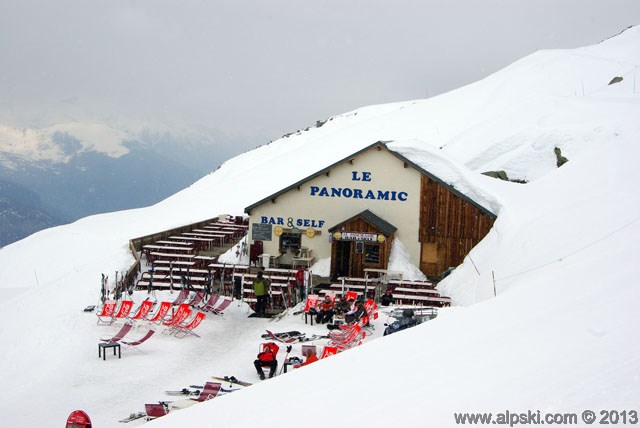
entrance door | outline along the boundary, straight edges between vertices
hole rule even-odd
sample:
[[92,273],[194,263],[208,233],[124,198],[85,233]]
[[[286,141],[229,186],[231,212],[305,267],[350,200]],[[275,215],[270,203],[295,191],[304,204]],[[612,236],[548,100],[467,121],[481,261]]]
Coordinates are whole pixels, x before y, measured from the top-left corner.
[[348,241],[335,241],[336,249],[335,277],[347,276],[350,276],[350,268],[351,246],[352,242]]

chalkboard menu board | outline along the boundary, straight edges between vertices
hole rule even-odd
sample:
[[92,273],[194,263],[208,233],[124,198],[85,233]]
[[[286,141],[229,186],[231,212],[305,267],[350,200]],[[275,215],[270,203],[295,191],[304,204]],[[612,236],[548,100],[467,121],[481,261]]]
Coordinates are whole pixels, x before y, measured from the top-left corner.
[[272,241],[272,224],[252,223],[252,240],[268,241]]

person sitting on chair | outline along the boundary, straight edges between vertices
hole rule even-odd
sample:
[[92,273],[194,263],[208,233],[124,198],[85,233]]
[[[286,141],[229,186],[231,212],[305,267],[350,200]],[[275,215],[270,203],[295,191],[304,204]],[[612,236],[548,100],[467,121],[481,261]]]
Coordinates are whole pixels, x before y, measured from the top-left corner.
[[271,378],[276,374],[277,368],[278,363],[276,357],[279,348],[275,344],[270,342],[264,345],[263,351],[258,354],[257,358],[254,362],[254,365],[261,380],[265,380],[265,375],[263,371],[262,366],[270,367],[269,378]]
[[358,321],[365,313],[364,303],[360,299],[355,303],[355,307],[349,311],[345,315],[345,323],[350,324]]
[[347,312],[350,310],[350,303],[340,295],[339,294],[336,298],[334,308],[334,314],[341,317]]
[[381,305],[384,306],[388,306],[394,303],[394,299],[391,288],[386,288],[385,293],[381,296],[380,301]]
[[305,366],[310,364],[319,360],[316,354],[316,352],[314,348],[309,348],[307,351],[306,359],[302,366]]
[[317,314],[316,321],[317,323],[322,324],[329,322],[332,318],[334,314],[334,304],[329,295],[325,295],[324,300],[320,303],[318,308],[319,310]]

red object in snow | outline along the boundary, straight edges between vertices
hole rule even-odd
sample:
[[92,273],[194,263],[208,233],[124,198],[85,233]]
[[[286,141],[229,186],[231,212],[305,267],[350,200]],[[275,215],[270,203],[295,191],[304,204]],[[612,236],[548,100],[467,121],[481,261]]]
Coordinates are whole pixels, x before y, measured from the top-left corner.
[[65,427],[68,428],[91,428],[92,426],[91,421],[88,415],[84,411],[80,410],[76,410],[71,413],[68,418]]

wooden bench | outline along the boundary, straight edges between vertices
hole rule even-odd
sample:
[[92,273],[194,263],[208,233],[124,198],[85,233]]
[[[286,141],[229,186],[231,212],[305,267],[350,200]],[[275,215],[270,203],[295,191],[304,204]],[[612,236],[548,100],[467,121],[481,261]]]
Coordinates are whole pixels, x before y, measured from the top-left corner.
[[[171,288],[175,289],[179,289],[183,286],[178,282],[174,281],[173,284],[170,281],[157,279],[154,278],[152,282],[151,282],[153,289],[166,290]],[[139,289],[145,289],[149,286],[150,282],[147,280],[138,280],[136,283],[136,287]],[[200,291],[204,290],[204,285],[200,284],[191,284],[195,291]]]
[[394,296],[396,292],[405,294],[409,294],[414,293],[419,295],[426,294],[430,294],[438,296],[440,296],[440,294],[437,290],[428,288],[413,288],[401,287],[397,287],[393,289]]
[[404,304],[425,305],[425,303],[432,303],[436,304],[440,306],[449,306],[452,300],[448,297],[438,297],[419,295],[395,295],[394,293],[394,298],[398,304]]
[[157,260],[153,262],[153,264],[159,266],[171,266],[184,268],[189,267],[195,266],[195,262],[191,261],[168,260]]
[[176,259],[183,259],[190,260],[194,258],[196,256],[193,254],[171,253],[161,252],[155,251],[150,253],[150,255],[158,258],[159,259],[165,260]]
[[[174,267],[173,270],[174,273],[182,273],[195,274],[208,275],[210,271],[203,269],[199,269],[184,267]],[[156,272],[169,272],[172,268],[168,266],[157,266],[155,269]]]

